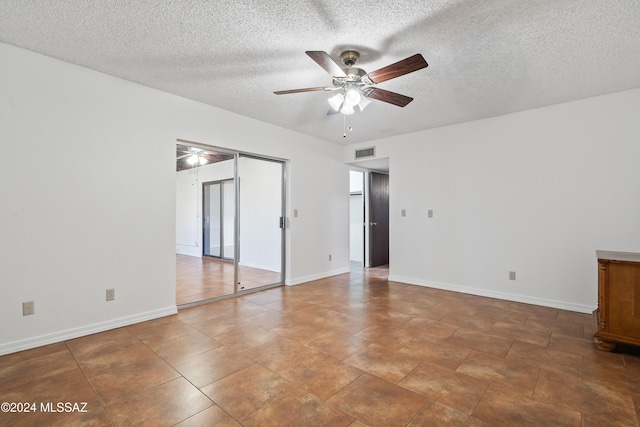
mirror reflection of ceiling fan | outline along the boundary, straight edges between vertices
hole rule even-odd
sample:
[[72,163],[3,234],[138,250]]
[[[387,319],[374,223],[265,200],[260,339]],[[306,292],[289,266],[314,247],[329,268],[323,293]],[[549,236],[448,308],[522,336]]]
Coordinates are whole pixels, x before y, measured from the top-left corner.
[[196,166],[197,165],[203,165],[209,162],[204,155],[204,150],[194,147],[186,147],[181,150],[178,146],[178,155],[176,159],[179,160],[185,159],[188,164]]
[[179,171],[209,164],[232,159],[235,157],[230,154],[207,150],[196,147],[180,144],[176,144],[176,170]]
[[389,103],[400,107],[404,107],[411,102],[413,98],[375,87],[376,84],[408,74],[429,66],[421,54],[417,54],[372,72],[367,73],[363,69],[354,67],[360,57],[358,52],[351,50],[342,53],[340,58],[344,68],[337,63],[324,51],[306,51],[305,53],[333,77],[333,86],[327,87],[316,87],[279,91],[273,92],[277,95],[318,91],[334,92],[329,98],[330,109],[328,115],[340,113],[350,115],[357,111],[362,111],[371,103],[371,99]]

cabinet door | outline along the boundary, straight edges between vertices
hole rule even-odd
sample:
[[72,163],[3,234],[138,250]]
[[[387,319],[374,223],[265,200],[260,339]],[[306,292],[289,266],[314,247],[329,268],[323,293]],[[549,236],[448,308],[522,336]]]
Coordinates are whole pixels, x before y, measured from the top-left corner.
[[607,290],[607,294],[608,329],[610,333],[627,337],[640,338],[640,265],[628,263],[619,263],[613,262],[608,264]]

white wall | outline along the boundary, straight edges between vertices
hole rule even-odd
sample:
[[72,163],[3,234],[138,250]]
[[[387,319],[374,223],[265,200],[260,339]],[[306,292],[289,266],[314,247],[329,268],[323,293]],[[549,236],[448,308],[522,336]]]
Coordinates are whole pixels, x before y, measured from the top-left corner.
[[234,179],[234,160],[233,159],[176,172],[176,252],[181,254],[198,257],[202,256],[203,235],[201,218],[203,197],[202,192],[202,184],[206,182]]
[[[14,351],[135,322],[175,312],[176,177],[175,172],[175,144],[177,138],[289,159],[288,212],[297,207],[300,215],[288,222],[286,283],[291,284],[348,271],[348,169],[342,160],[342,147],[218,109],[0,43],[0,195],[0,325],[0,354]],[[35,300],[36,315],[22,317],[21,302]],[[105,288],[116,288],[116,301],[105,303]],[[328,262],[327,253],[333,253],[333,261]]]
[[360,263],[364,267],[364,215],[363,194],[350,195],[350,261]]
[[364,193],[364,172],[351,170],[350,172],[350,193],[357,192]]
[[[640,252],[640,89],[637,89],[548,107],[366,143],[360,146],[376,145],[377,156],[390,158],[390,279],[405,282],[586,312],[590,312],[597,304],[596,249]],[[354,146],[345,148],[345,161],[352,161]],[[508,281],[508,271],[516,271],[516,281]],[[427,218],[428,209],[433,209],[434,218]],[[400,217],[401,209],[407,209],[407,217]]]
[[351,194],[350,199],[350,261],[361,263],[364,267],[364,172],[350,170],[350,192],[360,194]]

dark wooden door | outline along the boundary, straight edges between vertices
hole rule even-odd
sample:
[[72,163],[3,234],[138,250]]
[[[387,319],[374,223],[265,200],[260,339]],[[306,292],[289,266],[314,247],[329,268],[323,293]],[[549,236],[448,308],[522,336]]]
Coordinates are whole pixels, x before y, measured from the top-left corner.
[[369,182],[369,263],[371,267],[389,264],[389,176],[383,174],[371,172]]

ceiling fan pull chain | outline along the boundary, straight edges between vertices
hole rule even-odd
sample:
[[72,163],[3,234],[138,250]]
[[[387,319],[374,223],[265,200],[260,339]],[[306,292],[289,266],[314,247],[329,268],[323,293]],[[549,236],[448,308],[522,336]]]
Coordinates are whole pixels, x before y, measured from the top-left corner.
[[343,138],[346,138],[346,115],[343,114]]

